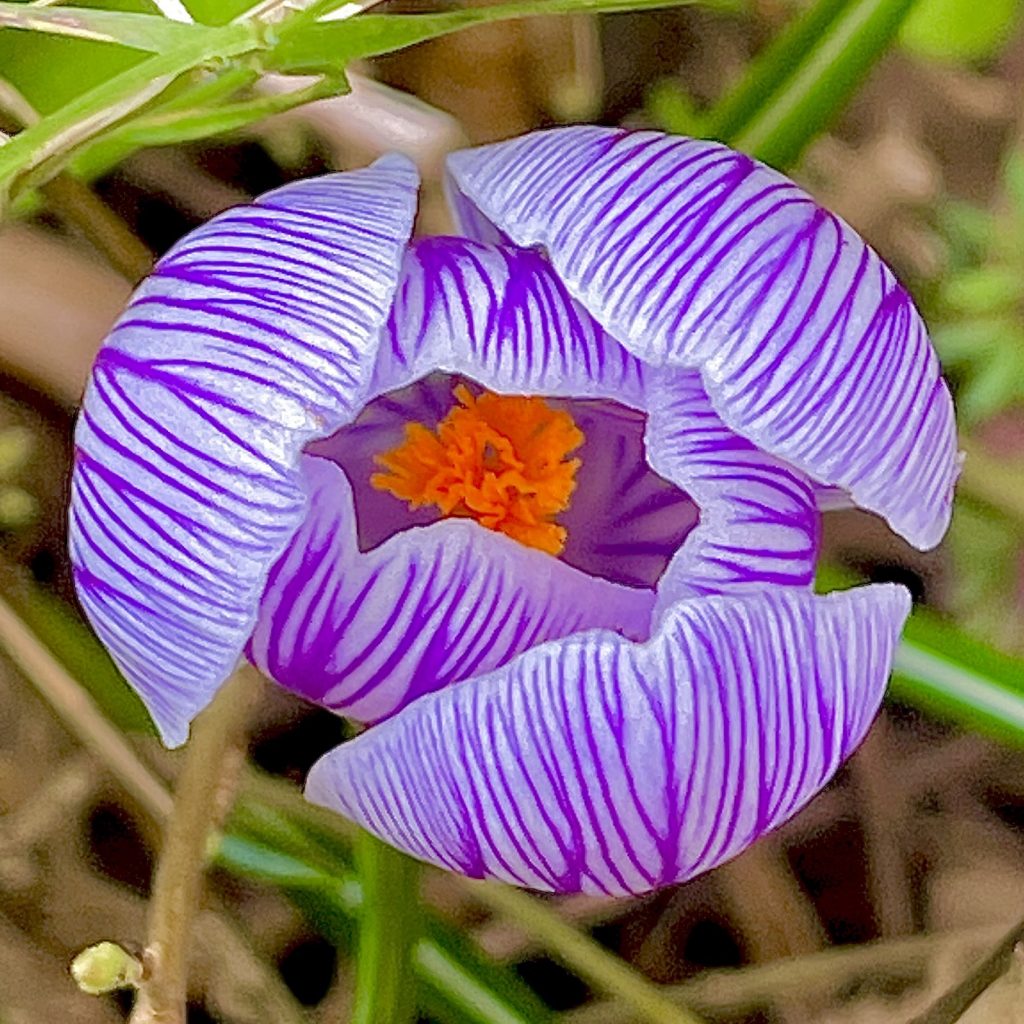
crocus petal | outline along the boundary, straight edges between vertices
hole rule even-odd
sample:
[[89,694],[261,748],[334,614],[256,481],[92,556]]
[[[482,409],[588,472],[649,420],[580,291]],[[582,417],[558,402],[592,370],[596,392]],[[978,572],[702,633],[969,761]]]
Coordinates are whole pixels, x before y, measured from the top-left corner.
[[204,706],[234,666],[255,621],[258,599],[272,565],[304,517],[307,501],[298,465],[303,444],[333,431],[357,412],[369,387],[379,333],[388,312],[415,212],[417,181],[414,167],[403,158],[388,158],[365,170],[292,184],[215,218],[174,247],[140,288],[98,355],[77,428],[69,543],[80,600],[101,639],[146,702],[166,742],[175,746],[186,739],[189,720]]
[[306,793],[313,801],[338,810],[413,856],[474,876],[488,876],[540,889],[626,894],[684,880],[735,855],[757,837],[792,816],[826,782],[864,735],[881,699],[897,637],[909,608],[909,596],[901,586],[881,585],[820,597],[798,591],[771,590],[760,596],[717,596],[676,604],[651,642],[640,646],[599,630],[537,647],[495,672],[431,695],[320,760],[309,775]]
[[467,233],[488,220],[518,245],[542,245],[572,294],[628,349],[647,362],[698,368],[717,413],[732,430],[804,471],[821,484],[844,488],[860,506],[882,514],[909,541],[925,549],[939,542],[948,524],[958,463],[952,405],[923,324],[909,297],[882,261],[842,220],[823,210],[791,181],[748,157],[718,144],[653,133],[584,126],[543,132],[450,156],[449,169]]
[[642,409],[642,364],[596,324],[589,314],[574,302],[548,262],[539,253],[510,246],[485,245],[461,238],[418,239],[408,250],[386,338],[381,344],[374,379],[375,394],[391,391],[437,369],[470,377],[492,391],[576,397],[609,398]]
[[317,702],[365,722],[385,718],[427,692],[496,667],[537,644],[594,627],[614,628],[633,638],[648,637],[654,593],[597,580],[556,559],[468,521],[452,519],[404,531],[365,554],[357,547],[351,487],[338,466],[324,459],[308,457],[304,466],[310,512],[271,574],[247,654],[274,680]]
[[729,430],[714,411],[697,371],[660,369],[649,374],[647,392],[651,410],[646,435],[648,458],[653,468],[691,495],[700,507],[700,521],[658,582],[659,601],[657,614],[683,597],[745,590],[760,591],[766,585],[809,588],[814,580],[820,536],[820,521],[814,489],[802,473]]

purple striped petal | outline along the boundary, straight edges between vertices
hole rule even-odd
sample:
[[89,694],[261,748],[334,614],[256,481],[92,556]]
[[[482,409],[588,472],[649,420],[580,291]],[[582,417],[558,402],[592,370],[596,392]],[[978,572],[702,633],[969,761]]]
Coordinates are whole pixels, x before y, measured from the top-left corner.
[[307,500],[299,468],[300,451],[310,439],[331,433],[359,411],[369,388],[381,326],[387,317],[415,211],[417,182],[414,167],[402,158],[388,158],[363,171],[298,182],[215,218],[174,247],[134,296],[97,358],[77,428],[69,544],[80,601],[103,642],[147,704],[165,740],[173,746],[186,740],[189,720],[203,707],[233,668],[255,621],[257,603],[271,567],[305,516]]
[[537,644],[591,628],[612,628],[635,640],[648,637],[654,592],[624,587],[593,578],[552,557],[466,520],[452,519],[404,531],[364,554],[357,545],[351,488],[340,468],[325,459],[308,457],[304,469],[311,510],[269,578],[248,653],[253,662],[276,681],[317,702],[365,722],[385,718],[427,692],[495,668]]
[[637,893],[692,877],[737,854],[760,835],[788,819],[828,780],[865,733],[881,699],[899,631],[909,609],[909,597],[901,586],[881,585],[820,597],[793,590],[769,590],[762,596],[712,597],[676,604],[651,642],[640,646],[599,630],[536,647],[498,671],[425,697],[402,713],[333,751],[314,766],[306,786],[309,799],[344,813],[382,838],[417,857],[468,875],[493,877],[539,889],[620,894]]
[[643,366],[572,300],[564,285],[540,253],[511,246],[486,245],[458,238],[431,238],[414,241],[406,257],[386,339],[381,346],[374,376],[374,393],[389,392],[437,369],[470,377],[494,392],[612,399],[635,408],[643,408]]
[[952,405],[923,324],[909,297],[882,261],[843,221],[823,209],[787,178],[719,144],[658,134],[586,126],[546,131],[449,157],[456,211],[468,232],[488,220],[519,246],[542,245],[569,290],[616,339],[645,362],[698,368],[716,411],[730,429],[809,474],[818,483],[845,489],[860,506],[882,514],[899,533],[921,548],[933,547],[946,531],[958,464]]
[[651,410],[645,437],[652,467],[692,496],[700,508],[700,521],[658,582],[658,619],[663,609],[686,597],[745,590],[759,593],[765,585],[810,588],[814,580],[820,537],[820,518],[813,486],[798,470],[729,430],[714,411],[696,370],[663,369],[649,373],[647,395]]

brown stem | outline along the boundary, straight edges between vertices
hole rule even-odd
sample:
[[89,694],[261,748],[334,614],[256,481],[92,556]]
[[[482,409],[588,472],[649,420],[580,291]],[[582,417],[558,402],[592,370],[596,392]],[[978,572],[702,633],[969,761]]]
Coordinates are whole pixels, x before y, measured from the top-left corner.
[[104,715],[86,691],[75,681],[18,616],[8,603],[0,597],[0,648],[46,700],[68,730],[118,781],[150,819],[159,822],[171,812],[171,800],[165,787],[141,762],[129,743]]
[[[57,214],[79,231],[108,261],[115,270],[134,284],[147,275],[152,267],[153,256],[124,221],[93,192],[90,187],[67,172],[61,172],[40,187],[40,191]],[[39,116],[35,109],[10,82],[0,77],[0,106],[24,126],[29,126],[38,122]]]
[[88,185],[66,172],[62,172],[40,187],[40,191],[56,213],[81,233],[106,259],[113,268],[130,282],[136,284],[151,271],[153,263],[153,255],[115,211],[99,198]]
[[860,793],[863,811],[861,817],[867,856],[869,890],[873,912],[883,938],[912,934],[914,924],[908,884],[904,851],[905,796],[899,780],[892,771],[893,753],[888,721],[883,715],[876,722],[865,742],[851,762],[851,770]]
[[[174,803],[165,785],[136,753],[120,732],[112,726],[90,697],[2,598],[0,598],[0,650],[38,691],[73,737],[118,781],[150,821],[163,825],[170,817]],[[301,1024],[307,1017],[276,972],[254,953],[243,934],[221,907],[200,917],[197,935],[199,953],[208,963],[210,976],[208,996],[215,1007],[238,1004],[243,994],[249,1005],[257,1005],[274,1024]],[[295,795],[293,786],[268,784],[261,780],[260,792],[272,792],[276,800],[294,809]],[[331,821],[337,817],[308,805],[303,811]]]
[[789,866],[777,837],[768,837],[744,852],[742,856],[720,867],[717,881],[749,948],[752,960],[760,964],[784,957],[810,954],[826,945],[823,927],[813,904]]
[[[965,930],[924,934],[899,939],[828,948],[806,956],[786,958],[763,964],[706,971],[689,981],[665,987],[662,991],[671,1000],[723,1018],[743,1016],[795,998],[823,1001],[834,1000],[837,992],[868,979],[898,977],[905,982],[925,972],[937,961],[962,956],[987,947],[1002,930],[996,926],[981,926]],[[618,1024],[627,1017],[627,1009],[619,998],[596,1002],[563,1015],[564,1024]]]
[[1013,927],[1003,938],[994,949],[968,976],[942,996],[925,1011],[907,1024],[954,1024],[985,991],[1005,974],[1013,962],[1016,948],[1024,941],[1024,920]]
[[242,742],[249,703],[257,687],[258,677],[252,670],[240,669],[222,688],[208,709],[196,720],[176,792],[174,808],[155,875],[150,903],[150,923],[145,959],[145,972],[129,1024],[185,1024],[188,953],[192,926],[202,891],[208,839],[225,807],[226,790],[233,789],[237,767],[237,749]]

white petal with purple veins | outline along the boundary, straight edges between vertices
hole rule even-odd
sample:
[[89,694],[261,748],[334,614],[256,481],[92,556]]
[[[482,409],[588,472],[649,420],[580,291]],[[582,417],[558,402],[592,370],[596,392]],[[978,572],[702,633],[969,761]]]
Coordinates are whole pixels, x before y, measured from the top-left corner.
[[643,408],[643,364],[604,332],[584,309],[575,303],[547,261],[538,252],[509,246],[486,245],[461,238],[417,239],[408,251],[388,328],[388,336],[381,345],[373,383],[376,394],[393,390],[437,369],[469,376],[493,391],[558,396],[609,398],[636,408]]
[[337,465],[312,456],[303,462],[310,512],[270,575],[248,652],[255,664],[278,682],[319,703],[366,722],[386,718],[425,693],[498,667],[534,645],[590,628],[606,627],[638,640],[649,636],[653,591],[620,586],[590,576],[558,560],[469,521],[452,519],[404,531],[365,554],[357,549],[351,488]]
[[390,157],[363,171],[295,183],[215,218],[174,247],[134,296],[97,358],[77,428],[69,543],[79,597],[97,632],[149,708],[167,743],[183,743],[190,719],[205,705],[236,662],[256,618],[256,605],[271,566],[305,515],[306,497],[297,468],[302,446],[311,439],[332,432],[358,412],[368,390],[381,326],[387,316],[415,211],[417,178],[410,162]]
[[670,605],[685,597],[715,593],[758,592],[769,586],[809,588],[814,582],[820,536],[820,520],[814,488],[802,473],[729,430],[714,411],[697,371],[664,368],[649,371],[647,393],[651,409],[646,432],[647,455],[653,468],[691,495],[700,507],[700,520],[658,582],[659,597],[656,621]]
[[819,484],[844,488],[859,505],[881,514],[914,545],[933,547],[946,531],[958,464],[952,404],[923,324],[909,297],[882,261],[843,221],[822,209],[789,179],[719,144],[659,134],[584,126],[548,131],[452,155],[448,160],[460,212],[475,206],[478,216],[463,219],[467,232],[487,218],[519,245],[542,245],[570,291],[611,334],[645,362],[698,368],[717,413],[732,430],[809,474]]
[[493,877],[539,889],[626,895],[685,880],[728,859],[802,808],[864,736],[881,700],[896,640],[909,608],[909,595],[899,586],[879,585],[821,597],[781,588],[758,596],[715,596],[676,604],[651,641],[640,646],[599,630],[538,646],[497,671],[429,696],[322,758],[308,776],[307,795],[315,802],[340,811],[390,843],[422,859],[474,876]]

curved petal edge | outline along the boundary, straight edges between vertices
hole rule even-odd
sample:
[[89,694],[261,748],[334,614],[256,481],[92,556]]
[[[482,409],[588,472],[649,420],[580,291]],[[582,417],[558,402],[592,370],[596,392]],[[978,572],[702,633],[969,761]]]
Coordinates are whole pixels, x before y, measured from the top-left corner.
[[731,430],[808,474],[817,483],[846,490],[858,505],[883,515],[895,530],[923,550],[935,546],[947,530],[959,463],[952,403],[925,327],[910,298],[881,259],[843,222],[783,175],[720,144],[657,133],[581,126],[550,130],[450,155],[448,163],[455,209],[468,233],[489,222],[519,246],[542,246],[570,291],[625,348],[652,365],[669,364],[699,369],[716,411]]
[[423,698],[393,718],[329,753],[314,766],[306,783],[308,799],[345,814],[380,837],[418,858],[475,877],[492,877],[536,889],[623,895],[685,880],[738,854],[759,836],[789,819],[819,790],[863,738],[881,701],[900,630],[909,610],[909,594],[897,585],[876,585],[821,597],[791,590],[773,590],[756,597],[713,596],[675,605],[652,641],[638,645],[598,630],[536,647],[496,671]]
[[387,158],[364,170],[293,183],[222,214],[174,245],[135,294],[97,357],[78,422],[69,527],[70,552],[79,599],[98,635],[147,705],[166,743],[177,746],[187,738],[189,723],[233,669],[255,621],[258,599],[270,568],[306,514],[306,496],[298,466],[303,444],[337,429],[356,414],[369,387],[380,331],[388,313],[416,209],[417,175],[405,158]]

